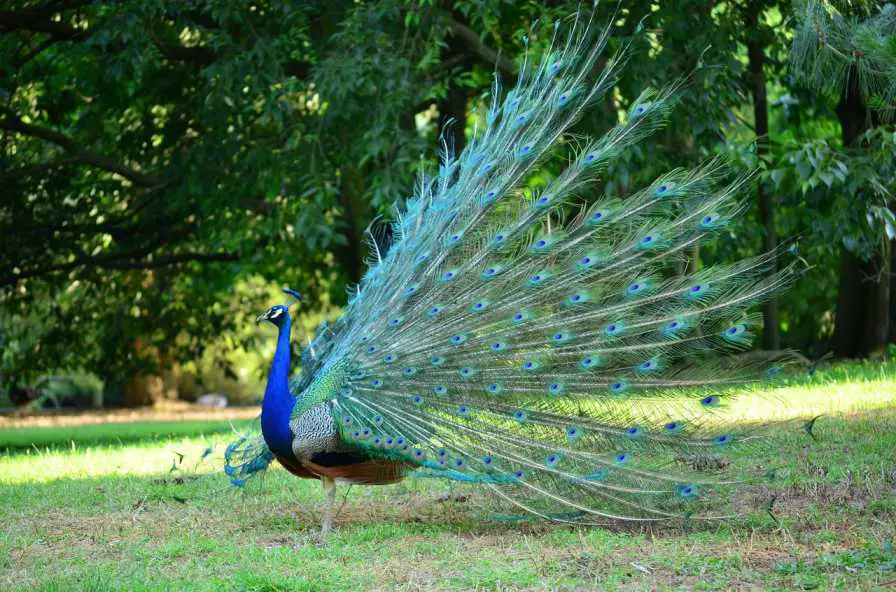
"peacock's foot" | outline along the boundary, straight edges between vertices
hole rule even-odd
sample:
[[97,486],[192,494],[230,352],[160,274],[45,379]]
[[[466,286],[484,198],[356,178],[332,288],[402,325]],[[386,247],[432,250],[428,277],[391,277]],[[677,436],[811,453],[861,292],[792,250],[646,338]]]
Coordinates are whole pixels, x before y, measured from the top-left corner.
[[335,499],[336,487],[335,479],[324,477],[321,480],[325,490],[327,500],[324,508],[322,520],[322,527],[318,537],[319,545],[324,542],[332,531],[333,507]]

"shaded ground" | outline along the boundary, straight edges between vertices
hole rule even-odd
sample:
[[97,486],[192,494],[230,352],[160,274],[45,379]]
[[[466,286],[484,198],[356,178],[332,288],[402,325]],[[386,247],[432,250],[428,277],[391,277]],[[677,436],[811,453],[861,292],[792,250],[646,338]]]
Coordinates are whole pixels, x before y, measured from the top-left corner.
[[137,408],[89,410],[71,409],[49,410],[24,414],[15,412],[0,416],[0,430],[8,428],[77,426],[95,424],[164,421],[211,421],[253,418],[261,412],[258,406],[219,408],[207,407],[180,401],[162,401],[154,406]]
[[88,446],[158,441],[179,436],[226,434],[245,427],[261,410],[256,406],[215,409],[182,402],[165,402],[153,407],[89,411],[79,410],[59,410],[10,416],[0,416],[0,451],[13,452],[25,449]]
[[[323,495],[319,483],[294,479],[282,470],[273,470],[247,491],[231,488],[219,472],[223,435],[214,434],[158,440],[20,451],[0,455],[0,590],[176,590],[503,589],[586,589],[615,590],[687,589],[876,590],[896,588],[896,382],[892,365],[834,370],[783,393],[792,401],[796,396],[808,415],[827,409],[815,428],[817,443],[800,430],[780,434],[775,440],[786,453],[766,461],[782,468],[772,483],[743,489],[737,502],[746,514],[730,523],[683,523],[654,526],[615,524],[597,528],[484,520],[482,491],[418,479],[386,487],[352,488],[336,521],[338,531],[325,546],[314,543]],[[203,460],[202,453],[211,442],[215,452]],[[772,495],[776,496],[771,516],[766,510]]]

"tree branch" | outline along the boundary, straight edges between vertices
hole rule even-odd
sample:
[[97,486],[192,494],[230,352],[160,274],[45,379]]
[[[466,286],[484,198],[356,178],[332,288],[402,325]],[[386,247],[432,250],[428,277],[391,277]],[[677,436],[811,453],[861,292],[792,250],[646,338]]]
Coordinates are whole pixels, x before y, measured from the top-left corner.
[[470,52],[482,59],[486,62],[497,67],[502,72],[507,76],[514,78],[518,75],[517,69],[511,60],[503,56],[484,44],[478,34],[466,25],[458,21],[451,19],[449,33],[465,43]]
[[39,55],[44,51],[56,43],[56,40],[51,37],[47,37],[35,47],[25,55],[17,59],[12,67],[16,69],[20,68]]
[[109,262],[96,265],[101,268],[110,269],[124,270],[133,269],[150,269],[164,267],[191,262],[220,262],[235,261],[239,259],[239,254],[230,252],[216,253],[198,253],[187,252],[159,257],[149,261],[135,261]]
[[84,149],[68,136],[50,129],[25,123],[16,115],[7,112],[6,117],[0,121],[0,129],[19,133],[37,138],[58,145],[81,163],[93,166],[119,175],[138,185],[146,187],[159,186],[167,181],[156,175],[143,173],[136,171],[113,159]]
[[[75,0],[69,3],[60,2],[54,11],[49,6],[25,11],[0,11],[0,32],[11,32],[23,30],[47,34],[52,40],[79,42],[90,36],[90,30],[73,27],[67,23],[49,20],[49,17],[60,11],[90,3],[84,0]],[[213,49],[203,46],[190,47],[166,44],[153,35],[152,40],[161,53],[170,59],[200,66],[207,66],[222,56]],[[306,79],[310,72],[310,63],[293,60],[288,60],[282,64],[285,73],[300,79]],[[116,51],[121,51],[125,44],[117,40],[106,47]]]
[[153,36],[152,38],[154,43],[161,53],[170,59],[194,64],[200,66],[205,66],[214,62],[219,56],[215,51],[208,47],[198,46],[189,47],[172,45],[166,45]]
[[59,169],[72,164],[76,164],[80,161],[74,158],[64,158],[50,162],[42,163],[15,168],[2,173],[2,177],[7,181],[20,177],[38,174],[55,169]]
[[90,4],[94,0],[63,0],[55,2],[49,2],[46,4],[18,10],[13,13],[22,21],[44,20],[50,18],[60,12],[76,8]]
[[116,254],[114,258],[80,258],[71,262],[46,266],[0,277],[0,288],[12,285],[24,279],[46,276],[55,273],[69,271],[82,266],[90,266],[104,269],[119,270],[152,269],[167,267],[190,262],[220,262],[235,261],[240,258],[240,254],[231,252],[215,253],[203,253],[186,252],[157,257],[150,260],[145,259],[143,254],[138,260],[129,260],[130,253]]
[[59,3],[27,10],[13,11],[0,11],[0,32],[11,32],[19,30],[25,30],[47,34],[61,40],[79,40],[87,36],[86,29],[78,29],[64,22],[51,20],[52,16],[60,11],[81,6],[90,3],[82,0],[69,3]]

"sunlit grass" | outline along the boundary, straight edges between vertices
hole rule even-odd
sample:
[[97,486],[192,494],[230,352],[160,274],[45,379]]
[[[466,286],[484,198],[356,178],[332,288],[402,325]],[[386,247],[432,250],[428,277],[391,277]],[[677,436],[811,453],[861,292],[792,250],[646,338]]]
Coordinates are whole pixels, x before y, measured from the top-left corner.
[[239,429],[247,424],[247,420],[217,421],[157,421],[79,425],[55,427],[26,427],[11,429],[0,429],[0,450],[9,452],[26,449],[39,450],[46,448],[65,448],[82,449],[94,445],[116,446],[141,441],[158,441],[180,436],[188,437],[200,434],[230,433],[235,429]]
[[[712,387],[686,390],[676,389],[654,391],[651,398],[639,402],[639,415],[652,419],[658,426],[668,421],[688,418],[699,419],[701,425],[711,430],[715,426],[734,423],[759,424],[826,415],[844,415],[872,411],[877,408],[892,406],[896,390],[896,364],[867,362],[844,364],[819,369],[811,375],[799,371],[774,381],[728,387]],[[632,402],[623,397],[602,400],[592,405],[576,401],[576,409],[586,408],[598,418],[602,413],[619,411],[624,416]],[[709,394],[721,396],[722,405],[710,410],[701,408],[700,399]]]
[[835,366],[829,369],[820,369],[813,376],[787,380],[771,387],[754,387],[742,396],[735,399],[731,406],[731,417],[747,421],[769,421],[820,415],[852,414],[892,406],[896,397],[896,364],[863,363]]
[[[297,479],[277,468],[245,491],[230,487],[220,471],[222,449],[229,436],[208,424],[181,424],[171,432],[151,424],[132,424],[96,431],[68,428],[1,433],[4,442],[33,437],[33,445],[0,456],[0,590],[255,590],[422,589],[722,589],[878,589],[896,581],[896,526],[896,366],[879,364],[837,366],[769,389],[756,389],[733,403],[728,411],[749,421],[825,415],[816,426],[816,443],[801,429],[772,434],[771,447],[782,452],[762,460],[779,467],[781,476],[761,490],[744,490],[742,518],[723,524],[618,525],[605,529],[536,524],[507,524],[486,520],[481,508],[485,493],[457,485],[413,479],[391,487],[353,487],[336,524],[338,531],[324,547],[314,543],[323,493],[318,482]],[[775,495],[774,518],[755,499]],[[119,441],[123,429],[139,436]],[[214,453],[203,460],[203,451],[211,445]]]
[[[190,459],[197,460],[212,439],[204,438],[182,438],[146,444],[115,446],[89,446],[80,448],[76,445],[69,449],[33,450],[16,455],[0,458],[0,483],[10,484],[25,483],[44,483],[57,480],[78,478],[91,479],[107,476],[142,475],[159,474],[170,468],[180,452]],[[219,470],[219,466],[212,467],[211,462],[198,465],[194,464],[196,470],[205,472]]]

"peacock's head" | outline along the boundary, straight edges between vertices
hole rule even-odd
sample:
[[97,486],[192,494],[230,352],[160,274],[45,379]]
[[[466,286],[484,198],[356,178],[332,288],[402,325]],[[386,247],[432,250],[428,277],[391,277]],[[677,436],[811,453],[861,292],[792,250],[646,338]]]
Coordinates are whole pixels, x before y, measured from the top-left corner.
[[[279,328],[283,325],[284,321],[289,318],[289,305],[278,304],[271,307],[265,312],[256,318],[256,323],[260,323],[264,321],[270,322]],[[295,302],[301,301],[301,295],[296,291],[285,287],[282,291],[293,298]]]
[[260,323],[264,321],[270,322],[279,328],[288,316],[289,315],[287,306],[278,304],[271,307],[265,312],[256,318],[256,323]]

